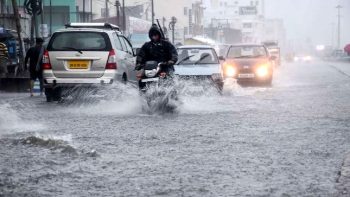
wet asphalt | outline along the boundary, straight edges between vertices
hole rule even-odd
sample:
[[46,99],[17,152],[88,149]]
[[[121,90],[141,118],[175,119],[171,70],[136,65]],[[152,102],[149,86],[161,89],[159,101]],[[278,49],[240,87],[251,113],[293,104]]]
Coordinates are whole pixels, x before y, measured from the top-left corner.
[[242,87],[231,81],[226,83],[223,95],[218,94],[216,90],[208,84],[185,83],[181,85],[179,111],[172,114],[148,114],[143,109],[145,104],[135,88],[131,85],[120,85],[100,92],[104,96],[84,94],[76,100],[69,100],[59,103],[46,103],[44,97],[37,96],[31,99],[28,94],[0,93],[0,196],[158,196],[336,196],[339,173],[345,157],[350,151],[350,64],[313,61],[309,63],[286,63],[275,71],[275,78],[272,87]]

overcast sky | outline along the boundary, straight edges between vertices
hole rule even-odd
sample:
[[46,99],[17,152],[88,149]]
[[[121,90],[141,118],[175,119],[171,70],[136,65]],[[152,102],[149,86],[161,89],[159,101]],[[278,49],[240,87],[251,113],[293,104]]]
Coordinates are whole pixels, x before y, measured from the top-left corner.
[[342,46],[346,43],[350,43],[350,0],[265,0],[266,8],[266,16],[269,18],[280,18],[284,20],[285,25],[287,32],[287,36],[290,41],[296,41],[300,40],[304,41],[307,39],[311,39],[314,44],[331,44],[332,40],[332,32],[333,30],[334,38],[333,43],[335,44],[335,38],[337,30],[337,11],[336,6],[339,2],[343,5],[342,14],[342,27],[343,25],[342,34]]

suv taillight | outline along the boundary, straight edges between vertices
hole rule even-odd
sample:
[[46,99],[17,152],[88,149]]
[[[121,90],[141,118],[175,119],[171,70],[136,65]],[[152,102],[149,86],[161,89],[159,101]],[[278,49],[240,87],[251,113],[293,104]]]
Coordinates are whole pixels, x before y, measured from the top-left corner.
[[106,69],[117,69],[117,59],[115,51],[112,49],[109,53],[107,62],[106,67]]
[[48,70],[52,69],[51,62],[50,64],[49,54],[47,50],[45,50],[42,61],[42,66],[43,70]]

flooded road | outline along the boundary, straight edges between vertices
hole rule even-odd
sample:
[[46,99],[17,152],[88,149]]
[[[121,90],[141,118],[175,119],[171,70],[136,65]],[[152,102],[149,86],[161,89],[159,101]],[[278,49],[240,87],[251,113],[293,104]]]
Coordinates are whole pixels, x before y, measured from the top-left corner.
[[350,65],[334,63],[313,62],[309,64],[286,64],[276,70],[273,87],[241,87],[233,83],[227,84],[223,95],[219,95],[215,90],[209,87],[200,89],[188,83],[181,92],[182,105],[178,108],[178,113],[164,116],[144,113],[142,109],[143,103],[136,90],[128,86],[115,87],[105,98],[91,98],[92,102],[80,101],[47,104],[42,96],[31,98],[26,94],[14,94],[0,93],[0,196],[311,196],[335,196],[338,174],[345,156],[350,150]]

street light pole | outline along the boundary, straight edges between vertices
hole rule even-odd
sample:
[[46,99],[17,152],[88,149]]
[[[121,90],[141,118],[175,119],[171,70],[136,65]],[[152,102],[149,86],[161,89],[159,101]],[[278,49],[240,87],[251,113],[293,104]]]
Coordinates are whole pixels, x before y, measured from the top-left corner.
[[337,45],[337,49],[340,49],[341,41],[341,20],[340,9],[343,8],[341,5],[339,5],[335,8],[338,9],[338,32]]

